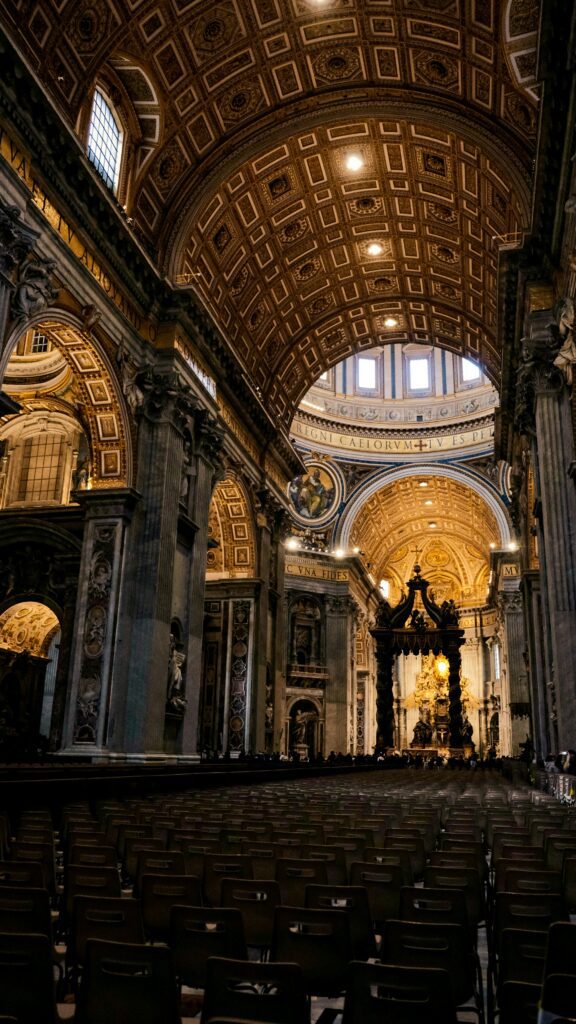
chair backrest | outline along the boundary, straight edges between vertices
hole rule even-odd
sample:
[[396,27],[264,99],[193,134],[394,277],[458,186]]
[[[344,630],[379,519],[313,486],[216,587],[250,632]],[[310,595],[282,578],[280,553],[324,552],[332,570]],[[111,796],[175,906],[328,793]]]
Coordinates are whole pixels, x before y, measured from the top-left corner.
[[347,971],[346,992],[342,1024],[435,1024],[456,1024],[457,1019],[450,978],[447,971],[441,969],[404,967],[379,963],[352,962]]
[[345,912],[349,919],[351,941],[354,959],[363,960],[376,957],[377,953],[373,924],[366,887],[360,886],[340,886],[311,884],[305,888],[305,905],[310,908],[340,910]]
[[133,1020],[141,1024],[180,1024],[179,1003],[171,951],[166,947],[112,942],[90,939],[86,943],[85,959],[75,1018],[76,1024],[108,1024],[112,1021]]
[[400,918],[405,921],[420,921],[425,923],[456,924],[462,926],[467,932],[469,926],[465,895],[463,891],[459,889],[404,887],[401,889],[400,906]]
[[564,900],[561,896],[554,894],[533,895],[497,892],[495,896],[493,929],[495,950],[499,951],[503,930],[510,927],[533,931],[544,931],[553,923],[557,921],[568,921],[568,915]]
[[476,927],[485,917],[484,897],[482,884],[476,867],[449,867],[434,865],[428,865],[424,872],[424,888],[445,889],[453,890],[460,889],[464,891],[468,920],[471,927]]
[[213,1024],[217,1021],[238,1020],[271,1024],[309,1024],[310,1012],[304,984],[302,969],[298,965],[290,963],[269,963],[238,961],[230,959],[212,958],[208,961],[205,993],[201,1019],[201,1024]]
[[192,875],[144,875],[140,878],[142,911],[145,932],[150,939],[167,939],[170,927],[170,914],[173,906],[199,906],[202,901],[202,886],[199,878]]
[[44,889],[37,889],[17,886],[13,888],[7,887],[0,887],[0,932],[5,933],[38,934],[46,936],[52,942],[52,926],[49,893]]
[[55,855],[53,842],[22,842],[18,841],[12,844],[11,851],[11,856],[14,861],[39,862],[42,866],[44,881],[43,887],[47,889],[53,896],[55,892]]
[[[326,870],[327,884],[342,885],[346,884],[348,876],[345,850],[340,846],[336,846],[328,844],[308,844],[301,847],[301,855],[302,859],[323,861],[326,865]],[[284,858],[288,855],[284,853]]]
[[555,835],[547,837],[545,845],[546,866],[551,870],[558,870],[562,871],[565,857],[576,857],[576,835],[573,833],[565,833],[561,836]]
[[105,867],[117,867],[117,854],[114,847],[98,844],[93,845],[75,844],[69,848],[69,863],[82,866]]
[[[144,874],[175,874],[179,875],[188,873],[186,869],[186,861],[183,853],[179,851],[166,851],[162,842],[162,849],[152,850],[140,850],[137,854],[137,865],[134,877],[134,895],[139,895],[141,886],[141,879]],[[149,840],[142,840],[148,843]]]
[[253,878],[253,865],[250,856],[242,854],[215,853],[204,855],[203,895],[206,902],[209,906],[221,906],[221,890],[222,880],[227,877],[236,878]]
[[563,871],[563,887],[564,897],[568,908],[571,913],[576,912],[576,856],[568,856],[564,858]]
[[176,906],[171,909],[170,920],[169,945],[173,952],[175,972],[180,981],[192,987],[204,988],[205,984],[207,963],[210,957],[223,957],[239,960],[248,960],[248,954],[244,932],[242,915],[239,910],[232,908],[180,907]]
[[546,955],[545,975],[554,974],[568,974],[576,972],[576,923],[562,922],[555,922],[548,928],[548,943]]
[[293,907],[298,906],[304,907],[306,886],[313,884],[327,884],[327,862],[310,859],[287,859],[281,858],[276,861],[276,878],[280,887],[282,904]]
[[518,868],[507,867],[504,876],[504,891],[515,893],[562,893],[562,877],[559,872],[533,869],[532,867]]
[[542,1013],[548,1015],[543,1019],[554,1020],[554,1014],[559,1018],[566,1018],[574,1020],[576,1016],[576,971],[569,974],[554,973],[547,976],[544,981],[542,990],[541,1007]]
[[52,943],[46,935],[30,934],[0,933],[0,1007],[9,1015],[14,1015],[20,1024],[55,1024],[57,1019],[53,976],[52,953]]
[[281,901],[280,888],[278,882],[268,879],[239,879],[223,878],[221,889],[221,898],[223,906],[238,909],[242,915],[246,941],[249,946],[268,947],[272,944],[275,910]]
[[475,994],[475,985],[474,962],[470,955],[465,929],[461,925],[451,924],[430,923],[418,921],[388,921],[384,932],[380,954],[383,963],[396,963],[403,966],[437,968],[447,971],[451,979],[455,1001],[457,1005],[468,1001]]
[[275,961],[297,963],[302,967],[307,992],[311,995],[337,996],[344,987],[344,973],[348,963],[352,960],[352,945],[348,915],[341,910],[307,909],[296,907],[279,906],[276,910],[271,959]]
[[362,886],[366,889],[372,921],[379,926],[390,918],[398,918],[400,914],[400,893],[403,883],[403,871],[400,865],[391,865],[378,863],[356,862],[351,865],[350,874],[350,884],[354,886]]
[[45,878],[42,864],[38,862],[12,861],[0,861],[0,887],[5,886],[11,887],[20,886],[32,888],[45,888]]
[[391,849],[387,847],[366,847],[363,856],[363,861],[369,863],[374,863],[392,866],[397,865],[401,866],[403,885],[412,885],[414,880],[412,868],[412,863],[409,851],[404,849]]
[[540,983],[544,977],[547,943],[548,936],[546,931],[528,931],[521,929],[507,928],[503,930],[498,967],[498,987],[500,991],[504,983],[508,981],[534,983]]
[[74,899],[68,949],[68,961],[76,967],[84,963],[88,939],[96,939],[124,943],[143,944],[145,940],[140,901],[132,899],[78,895]]
[[98,867],[75,865],[68,865],[65,880],[65,892],[64,903],[65,911],[68,916],[72,915],[74,897],[80,895],[117,898],[121,896],[121,886],[117,869],[110,867]]

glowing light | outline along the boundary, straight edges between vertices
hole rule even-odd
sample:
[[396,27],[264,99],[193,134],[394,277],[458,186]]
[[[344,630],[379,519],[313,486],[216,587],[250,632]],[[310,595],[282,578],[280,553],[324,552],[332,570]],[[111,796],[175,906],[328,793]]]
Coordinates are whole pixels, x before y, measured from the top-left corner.
[[435,670],[441,677],[445,677],[449,671],[449,661],[444,657],[440,656],[435,659]]
[[360,170],[364,166],[364,162],[361,156],[357,154],[350,154],[346,160],[346,168],[351,171],[356,171]]
[[361,550],[358,546],[354,546],[356,547],[353,547],[353,552],[354,554],[358,554],[362,551]]
[[428,527],[431,529],[433,529],[437,528],[437,523],[433,521],[428,523]]
[[300,549],[300,541],[295,537],[289,537],[286,542],[286,548],[293,551]]
[[385,327],[389,328],[393,328],[398,326],[398,320],[394,317],[387,317],[384,322]]
[[346,552],[341,548],[336,548],[333,553],[335,558],[341,559],[345,557]]
[[518,546],[516,542],[512,541],[508,544],[508,550],[512,552],[514,552],[518,550]]
[[425,506],[432,506],[433,504],[433,500],[431,499],[427,499],[424,503]]
[[388,599],[390,595],[390,581],[387,579],[382,579],[379,584],[379,588],[384,598]]
[[376,242],[368,244],[367,251],[370,256],[378,256],[382,253],[383,249],[382,245]]
[[425,488],[429,486],[427,481],[420,481],[418,485],[421,488]]
[[496,548],[496,544],[494,542],[490,542],[489,547],[492,551],[493,550]]

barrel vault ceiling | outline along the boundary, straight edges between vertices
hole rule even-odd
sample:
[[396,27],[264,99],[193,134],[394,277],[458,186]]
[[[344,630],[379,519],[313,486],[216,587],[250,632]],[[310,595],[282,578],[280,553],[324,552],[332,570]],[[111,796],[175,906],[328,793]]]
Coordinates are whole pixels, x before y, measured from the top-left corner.
[[[92,88],[103,74],[116,85],[115,98],[132,127],[134,158],[127,212],[164,276],[205,305],[270,411],[288,425],[299,400],[321,372],[354,351],[390,341],[432,342],[480,361],[497,386],[500,365],[495,280],[500,250],[519,245],[529,224],[531,180],[538,116],[535,61],[539,0],[45,0],[0,0],[5,25],[71,126],[80,131]],[[350,155],[361,163],[351,171]]]

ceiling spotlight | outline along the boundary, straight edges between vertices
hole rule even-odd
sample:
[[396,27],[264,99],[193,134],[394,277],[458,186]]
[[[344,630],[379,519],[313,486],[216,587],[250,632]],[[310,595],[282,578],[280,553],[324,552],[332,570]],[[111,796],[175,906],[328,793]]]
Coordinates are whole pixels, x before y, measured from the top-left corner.
[[381,244],[376,242],[368,244],[367,251],[370,256],[378,256],[382,254],[383,248]]
[[433,529],[437,528],[437,523],[434,521],[432,521],[428,523],[428,527],[431,529]]
[[360,547],[356,546],[354,547],[353,548],[353,552],[354,554],[358,554],[362,552],[361,551]]
[[418,485],[420,488],[424,488],[428,487],[428,482],[426,481],[420,481]]
[[345,553],[344,549],[340,548],[336,548],[333,553],[335,557],[341,559],[345,557]]
[[496,546],[495,542],[490,542],[489,547],[492,551],[493,550],[497,547]]
[[518,548],[517,542],[511,541],[508,545],[508,550],[512,552],[516,551]]
[[298,538],[294,537],[289,537],[286,542],[286,549],[294,551],[300,549],[300,542]]
[[427,499],[424,503],[425,506],[432,506],[433,504],[433,503],[432,499]]
[[385,327],[389,328],[393,328],[398,326],[398,322],[397,318],[389,316],[384,321]]
[[364,166],[364,162],[361,156],[357,154],[349,154],[346,160],[346,168],[351,171],[356,171],[360,170]]

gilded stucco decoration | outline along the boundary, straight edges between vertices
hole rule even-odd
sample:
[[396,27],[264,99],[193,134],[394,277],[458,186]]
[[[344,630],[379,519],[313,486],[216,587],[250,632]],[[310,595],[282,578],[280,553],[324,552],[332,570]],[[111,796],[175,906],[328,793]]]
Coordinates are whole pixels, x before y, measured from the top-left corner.
[[35,656],[46,657],[53,637],[59,629],[59,620],[53,611],[45,605],[35,602],[20,602],[5,610],[0,617],[0,648],[20,653],[26,652]]
[[411,476],[385,486],[367,499],[357,515],[350,536],[350,544],[361,549],[373,575],[377,580],[386,579],[391,583],[390,599],[393,604],[399,599],[406,580],[411,578],[415,560],[419,560],[437,603],[453,599],[459,607],[477,607],[486,604],[490,547],[499,543],[499,531],[494,515],[480,496],[458,481],[445,478]]
[[[55,390],[62,393],[51,397],[53,407],[57,398],[62,409],[67,409],[79,417],[89,436],[92,456],[90,483],[92,487],[110,487],[125,486],[129,481],[132,460],[125,413],[121,406],[118,394],[118,385],[96,345],[76,328],[60,321],[49,319],[35,325],[35,332],[45,335],[51,344],[53,357],[60,353],[60,363],[52,369],[50,360],[46,360],[46,372],[54,375],[54,387],[48,380],[40,389],[42,397]],[[25,408],[39,408],[48,398],[38,399],[39,389],[36,372],[30,364],[28,371],[32,381],[27,384],[16,353],[6,369],[5,388],[8,394],[18,398]],[[68,365],[68,375],[62,372],[63,361]]]
[[231,577],[253,577],[255,573],[255,544],[253,519],[244,488],[237,480],[228,477],[216,485],[212,498],[209,516],[209,548],[207,558],[207,569],[208,579],[218,576]]
[[[136,170],[127,188],[126,214],[138,237],[154,248],[163,273],[178,287],[192,290],[209,310],[272,412],[288,424],[299,400],[321,371],[350,353],[387,340],[436,344],[480,360],[491,380],[498,385],[500,361],[495,316],[498,252],[521,244],[530,216],[529,184],[537,131],[537,98],[531,85],[538,6],[533,0],[456,0],[415,3],[410,0],[329,0],[321,5],[310,0],[142,0],[138,3],[59,1],[58,5],[23,5],[21,0],[3,0],[5,18],[31,64],[73,128],[84,127],[93,85],[107,72],[116,76],[122,101],[129,98],[138,137]],[[351,149],[361,162],[360,171],[346,169]],[[392,316],[398,323],[392,335],[382,325]]]

